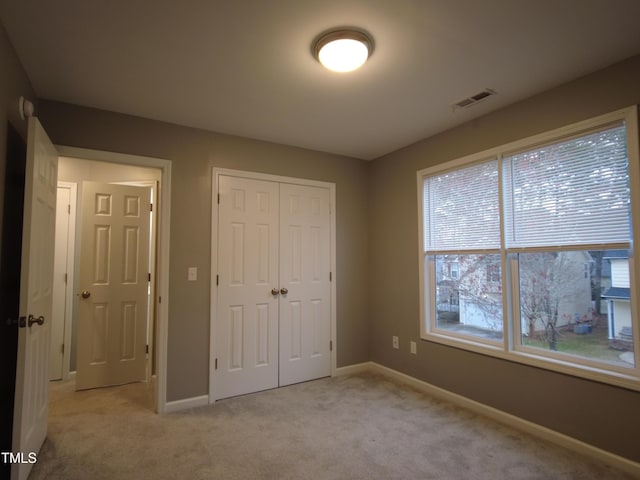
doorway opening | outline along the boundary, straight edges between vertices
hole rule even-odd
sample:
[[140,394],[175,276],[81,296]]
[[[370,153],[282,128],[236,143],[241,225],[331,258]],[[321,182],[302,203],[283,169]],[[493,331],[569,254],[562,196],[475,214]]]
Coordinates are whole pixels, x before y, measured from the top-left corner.
[[[147,381],[151,400],[147,408],[163,414],[166,401],[166,359],[168,300],[168,266],[170,191],[170,162],[165,160],[58,146],[59,154],[58,183],[62,189],[67,188],[75,206],[63,206],[74,218],[70,218],[67,227],[67,248],[69,260],[56,275],[66,277],[63,287],[64,307],[54,320],[54,328],[62,324],[57,346],[52,346],[52,365],[62,364],[62,370],[52,367],[51,379],[75,380],[82,379],[82,368],[100,366],[100,359],[93,358],[83,363],[83,346],[101,339],[104,343],[102,349],[105,356],[114,339],[106,334],[106,320],[101,324],[95,312],[99,313],[104,301],[96,308],[87,308],[89,296],[92,306],[99,295],[83,284],[83,266],[96,263],[96,253],[87,251],[90,241],[83,241],[82,223],[90,224],[83,216],[83,197],[90,194],[96,185],[117,193],[110,201],[117,201],[117,195],[122,196],[121,205],[112,207],[126,215],[132,211],[149,209],[141,219],[143,227],[139,232],[127,227],[118,236],[125,251],[112,255],[113,269],[123,270],[112,277],[127,277],[122,283],[127,284],[132,274],[139,277],[138,295],[143,287],[144,300],[137,304],[116,297],[113,307],[119,310],[123,332],[119,333],[113,350],[125,355],[115,366],[127,376],[109,374],[104,368],[98,374],[97,383],[78,382],[78,388],[91,388],[112,386],[133,381]],[[140,253],[142,260],[127,266],[132,251]],[[94,197],[84,200],[88,209],[93,209]],[[128,355],[142,361],[142,373],[139,362],[128,362]],[[87,324],[99,327],[87,335]],[[97,231],[104,230],[104,221],[98,227],[92,226]],[[101,352],[92,347],[91,354],[100,356]],[[58,362],[53,362],[54,356],[58,356]],[[87,311],[91,317],[87,321]]]
[[[0,291],[0,319],[17,319],[19,315],[20,283],[20,263],[22,247],[22,234],[18,226],[22,226],[24,202],[26,155],[26,143],[15,128],[8,122],[6,153],[5,159],[0,159],[4,172],[3,184],[4,192],[0,214]],[[0,451],[11,451],[12,443],[18,340],[18,322],[2,321],[0,325],[0,357],[3,367],[0,376]],[[9,477],[11,470],[10,464],[2,462],[0,466],[0,478]]]

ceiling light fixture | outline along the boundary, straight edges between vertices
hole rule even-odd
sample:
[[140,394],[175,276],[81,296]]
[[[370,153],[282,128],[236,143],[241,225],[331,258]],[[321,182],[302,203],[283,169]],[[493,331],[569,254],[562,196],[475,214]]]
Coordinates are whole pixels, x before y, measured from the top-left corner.
[[340,29],[330,31],[322,34],[315,40],[312,47],[315,58],[324,66],[330,70],[338,72],[349,72],[355,70],[364,64],[371,55],[373,51],[373,42],[370,36],[361,30],[349,29]]

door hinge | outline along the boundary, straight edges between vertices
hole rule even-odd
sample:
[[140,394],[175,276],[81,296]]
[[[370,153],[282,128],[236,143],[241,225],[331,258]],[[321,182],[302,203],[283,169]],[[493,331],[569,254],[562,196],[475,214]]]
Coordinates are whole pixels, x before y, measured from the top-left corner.
[[64,283],[67,284],[68,282],[68,275],[66,272],[64,275]]
[[71,206],[69,203],[67,210],[67,211],[70,216],[71,210]]
[[218,193],[217,196],[217,204],[220,204],[220,193]]
[[145,353],[148,354],[149,352],[149,345],[147,345],[149,344],[145,345]]
[[158,302],[160,305],[161,301],[161,296],[159,296],[158,298]]
[[148,276],[148,281],[151,282],[151,274],[149,271]]
[[219,284],[219,275],[216,275],[216,286],[220,285]]
[[329,275],[329,281],[332,282],[332,272],[330,272]]
[[65,350],[65,346],[63,343],[61,346],[61,353],[64,354]]
[[218,368],[218,360],[216,357],[215,360],[214,370],[217,370]]
[[331,347],[333,347],[333,343],[334,342],[330,341],[330,350],[331,352],[333,348]]
[[153,209],[153,205],[154,204],[150,203],[150,210],[152,213]]

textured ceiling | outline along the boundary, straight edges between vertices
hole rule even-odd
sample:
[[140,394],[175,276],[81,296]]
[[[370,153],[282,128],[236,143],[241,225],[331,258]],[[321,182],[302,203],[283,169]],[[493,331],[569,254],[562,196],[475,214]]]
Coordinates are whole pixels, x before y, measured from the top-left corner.
[[[0,17],[39,97],[109,110],[209,130],[361,158],[372,159],[516,101],[640,53],[639,0],[253,0],[0,0]],[[371,32],[377,48],[363,68],[347,75],[324,70],[311,55],[311,42],[321,31],[340,26],[356,26]],[[494,89],[498,94],[468,109],[452,111],[451,105],[486,88]]]

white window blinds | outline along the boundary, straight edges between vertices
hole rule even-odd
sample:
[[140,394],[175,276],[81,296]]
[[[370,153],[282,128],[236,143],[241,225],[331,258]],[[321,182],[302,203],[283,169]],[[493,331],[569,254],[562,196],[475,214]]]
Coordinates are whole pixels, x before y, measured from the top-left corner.
[[449,250],[500,249],[499,183],[498,164],[496,159],[453,171],[445,172],[424,178],[423,212],[424,216],[424,245],[426,251]]
[[626,242],[630,240],[630,215],[628,166],[625,129],[623,123],[613,127],[513,155],[504,157],[505,226],[507,247],[586,245]]

